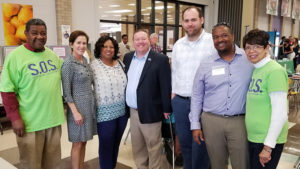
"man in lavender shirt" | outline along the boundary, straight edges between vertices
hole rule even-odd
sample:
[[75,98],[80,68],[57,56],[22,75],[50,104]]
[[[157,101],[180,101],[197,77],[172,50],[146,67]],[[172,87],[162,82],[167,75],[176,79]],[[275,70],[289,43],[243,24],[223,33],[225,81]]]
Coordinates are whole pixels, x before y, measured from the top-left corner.
[[194,81],[191,99],[191,110],[189,117],[194,140],[198,143],[205,141],[211,162],[211,169],[224,169],[228,168],[228,158],[230,155],[231,164],[233,169],[249,169],[249,161],[247,137],[244,120],[246,95],[251,77],[252,73],[253,67],[248,61],[244,51],[234,44],[234,36],[228,23],[220,23],[213,27],[212,33],[214,45],[218,52],[218,54],[210,56],[202,61],[197,71]]

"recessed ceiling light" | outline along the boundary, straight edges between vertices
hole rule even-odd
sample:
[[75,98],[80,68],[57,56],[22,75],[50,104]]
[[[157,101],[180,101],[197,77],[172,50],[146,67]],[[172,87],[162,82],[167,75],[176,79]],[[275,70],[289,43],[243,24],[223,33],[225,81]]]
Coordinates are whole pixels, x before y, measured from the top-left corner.
[[[156,10],[160,10],[164,9],[164,6],[156,6],[155,8]],[[167,8],[173,8],[173,6],[167,6]],[[147,7],[146,9],[151,9],[151,7]]]
[[107,11],[104,13],[126,13],[133,12],[133,10],[123,9],[125,10],[117,10]]
[[127,4],[130,6],[135,6],[135,3],[129,3],[131,4]]
[[109,7],[120,7],[120,5],[109,5]]

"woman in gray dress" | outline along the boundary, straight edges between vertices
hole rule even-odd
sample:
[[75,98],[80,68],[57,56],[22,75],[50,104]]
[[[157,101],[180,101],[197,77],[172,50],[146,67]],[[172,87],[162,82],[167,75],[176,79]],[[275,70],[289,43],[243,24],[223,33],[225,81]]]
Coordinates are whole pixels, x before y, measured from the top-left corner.
[[69,141],[72,142],[71,156],[72,166],[73,169],[82,169],[83,167],[85,152],[86,142],[91,139],[96,131],[95,114],[95,99],[93,94],[92,87],[93,78],[91,70],[86,59],[82,56],[87,48],[88,38],[85,32],[81,31],[75,31],[71,33],[69,40],[69,44],[73,55],[68,56],[64,63],[62,67],[62,79],[64,98],[68,105],[67,113],[67,117],[68,131]]

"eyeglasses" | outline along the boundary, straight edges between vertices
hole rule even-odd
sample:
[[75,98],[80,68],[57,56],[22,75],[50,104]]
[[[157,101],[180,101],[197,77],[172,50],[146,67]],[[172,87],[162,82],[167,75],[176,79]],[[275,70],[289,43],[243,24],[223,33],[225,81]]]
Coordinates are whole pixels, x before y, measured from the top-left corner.
[[217,23],[216,25],[214,25],[212,30],[213,30],[220,26],[224,26],[230,28],[231,29],[230,23],[226,22],[221,22]]
[[220,25],[230,27],[230,23],[226,22],[220,22],[218,23],[213,27],[222,26]]
[[250,50],[258,51],[262,48],[264,48],[264,46],[258,45],[248,45],[243,49],[247,52],[250,52]]

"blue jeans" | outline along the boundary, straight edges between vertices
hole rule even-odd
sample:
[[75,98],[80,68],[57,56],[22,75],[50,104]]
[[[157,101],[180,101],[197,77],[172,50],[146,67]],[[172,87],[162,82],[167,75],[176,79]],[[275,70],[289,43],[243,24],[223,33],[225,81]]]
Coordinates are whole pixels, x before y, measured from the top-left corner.
[[97,123],[97,129],[99,141],[99,158],[100,168],[103,169],[114,169],[116,166],[119,148],[122,136],[126,127],[126,126],[128,119],[125,115],[116,119],[108,121],[100,122]]
[[175,96],[172,100],[172,107],[175,118],[175,125],[176,133],[178,136],[181,150],[184,162],[184,169],[208,169],[210,165],[209,163],[209,159],[208,154],[206,148],[205,142],[201,142],[200,146],[194,141],[192,136],[192,132],[190,129],[190,122],[188,116],[190,112],[190,100],[184,99],[178,96]]
[[281,156],[281,154],[283,150],[284,144],[276,144],[275,148],[273,150],[272,148],[271,159],[268,163],[266,163],[264,168],[260,163],[259,159],[259,155],[262,150],[264,146],[264,144],[262,143],[257,143],[249,142],[249,146],[250,162],[251,169],[276,169],[277,166]]

